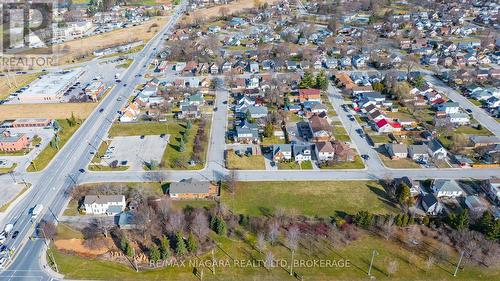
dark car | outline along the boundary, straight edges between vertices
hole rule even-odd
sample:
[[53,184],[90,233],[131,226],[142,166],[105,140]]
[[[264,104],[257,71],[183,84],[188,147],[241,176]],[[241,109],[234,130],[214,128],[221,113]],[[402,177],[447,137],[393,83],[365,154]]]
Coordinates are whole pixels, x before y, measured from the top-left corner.
[[19,231],[14,231],[12,235],[12,239],[18,238],[17,237],[19,233]]
[[160,134],[160,138],[164,138],[165,136],[165,134]]
[[105,110],[102,108],[98,110],[100,111],[98,112],[103,112]]
[[227,104],[227,101],[223,101],[223,104]]
[[216,107],[214,107],[213,111],[217,111],[219,109]]
[[144,139],[145,137],[146,136],[142,135],[141,134],[140,139]]
[[472,110],[470,109],[466,109],[466,112],[471,113],[472,113]]
[[368,156],[370,155],[365,154],[361,155],[362,158],[366,160],[367,160],[371,157]]
[[79,169],[80,174],[81,173],[85,173],[85,170],[83,169]]

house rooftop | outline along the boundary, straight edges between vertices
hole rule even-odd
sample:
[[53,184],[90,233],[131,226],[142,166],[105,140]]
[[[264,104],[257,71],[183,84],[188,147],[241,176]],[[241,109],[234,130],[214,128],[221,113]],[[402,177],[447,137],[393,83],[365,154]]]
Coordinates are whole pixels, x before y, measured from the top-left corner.
[[169,192],[171,194],[195,193],[201,194],[205,193],[209,193],[210,182],[206,181],[199,181],[195,179],[191,178],[178,182],[170,183]]

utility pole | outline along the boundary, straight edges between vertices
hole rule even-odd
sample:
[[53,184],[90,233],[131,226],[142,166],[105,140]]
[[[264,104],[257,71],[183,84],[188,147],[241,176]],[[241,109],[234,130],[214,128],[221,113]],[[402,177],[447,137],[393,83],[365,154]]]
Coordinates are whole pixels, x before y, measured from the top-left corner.
[[457,273],[461,263],[464,253],[464,251],[462,251],[461,254],[459,261],[454,272],[453,276],[456,277]]
[[49,250],[48,252],[51,258],[55,268],[56,272],[59,272],[57,264],[52,252],[50,250],[50,246],[48,242],[47,244],[47,239],[48,239],[43,228],[39,228],[42,230],[44,237],[44,242],[46,245],[48,250]]
[[372,256],[368,272],[368,276],[371,276],[371,271],[373,264],[375,256],[376,255],[378,255],[378,253],[375,249],[374,251],[373,249]]
[[214,249],[212,249],[212,270],[214,276],[215,274],[215,260]]

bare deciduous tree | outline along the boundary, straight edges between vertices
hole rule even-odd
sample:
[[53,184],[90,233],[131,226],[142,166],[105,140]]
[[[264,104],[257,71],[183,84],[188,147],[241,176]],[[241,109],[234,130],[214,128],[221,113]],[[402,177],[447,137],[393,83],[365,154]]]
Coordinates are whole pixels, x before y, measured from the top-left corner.
[[200,238],[201,239],[205,239],[209,231],[208,220],[208,219],[205,213],[202,209],[196,209],[195,214],[191,224],[191,228],[194,234]]
[[393,260],[389,262],[387,266],[387,271],[390,276],[391,276],[398,271],[399,265],[397,261],[395,260]]
[[185,225],[185,217],[183,213],[176,211],[169,213],[167,227],[169,232],[174,233],[176,233],[183,230]]
[[279,233],[279,227],[280,227],[277,221],[273,220],[269,223],[268,228],[268,238],[271,243],[271,245],[274,245],[278,237]]
[[260,231],[257,237],[256,245],[257,249],[261,252],[265,251],[266,248],[265,235],[261,232]]
[[274,262],[275,258],[273,253],[270,251],[269,250],[266,254],[264,265],[267,270],[269,270],[274,266]]

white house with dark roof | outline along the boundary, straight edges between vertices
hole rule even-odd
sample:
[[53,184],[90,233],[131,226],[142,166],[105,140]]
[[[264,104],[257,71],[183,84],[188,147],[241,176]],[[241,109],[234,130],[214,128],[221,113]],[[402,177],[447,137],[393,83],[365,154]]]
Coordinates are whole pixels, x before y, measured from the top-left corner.
[[126,206],[125,197],[124,195],[86,195],[83,203],[86,214],[101,215],[109,215],[109,216],[118,214],[124,210]]
[[447,197],[454,198],[464,196],[465,194],[463,190],[455,180],[441,179],[435,179],[432,184],[432,190],[435,195],[437,198],[442,197]]

